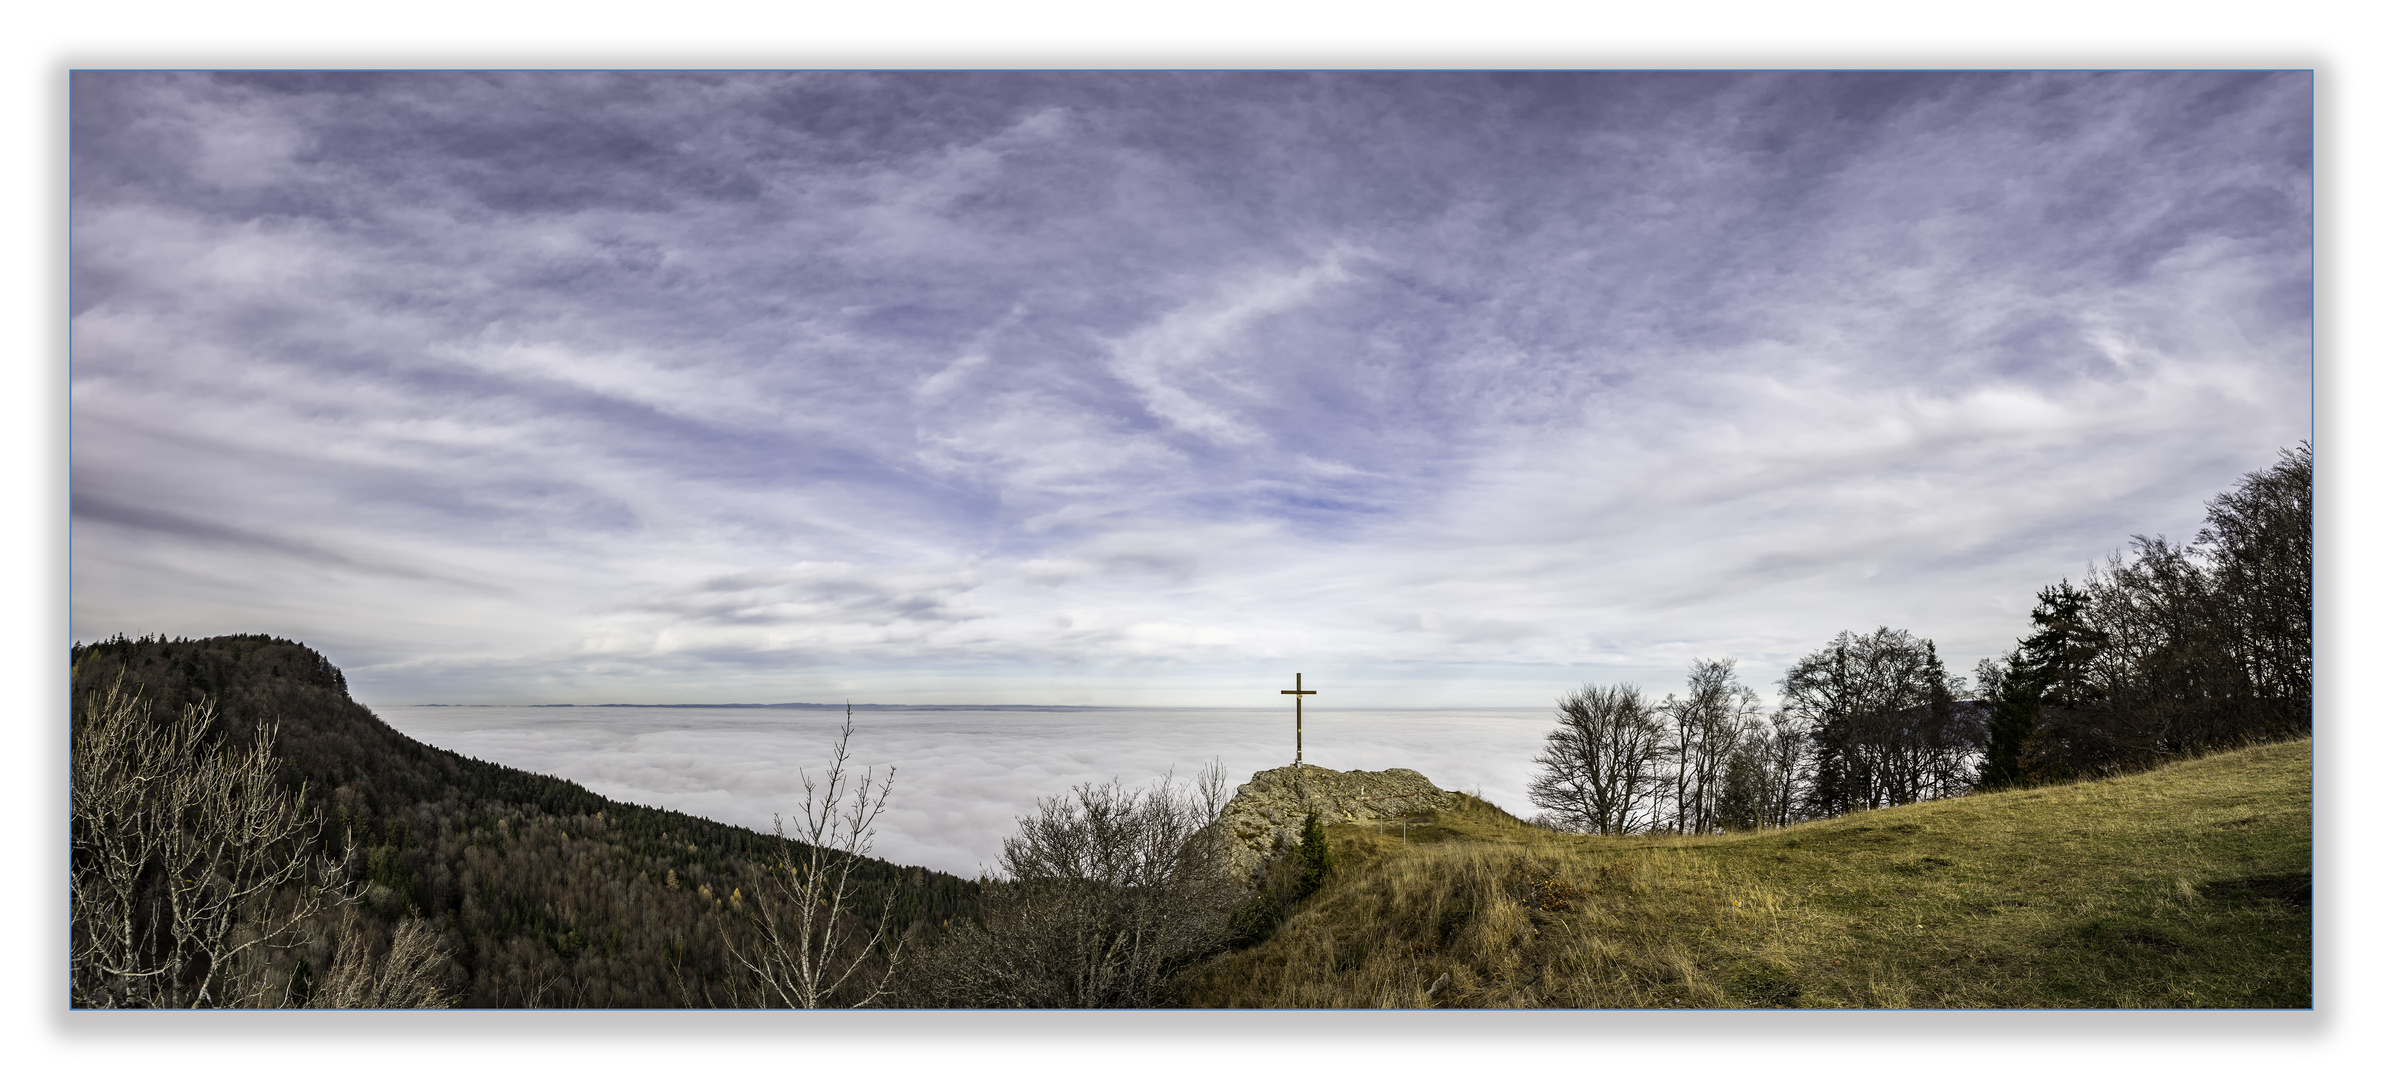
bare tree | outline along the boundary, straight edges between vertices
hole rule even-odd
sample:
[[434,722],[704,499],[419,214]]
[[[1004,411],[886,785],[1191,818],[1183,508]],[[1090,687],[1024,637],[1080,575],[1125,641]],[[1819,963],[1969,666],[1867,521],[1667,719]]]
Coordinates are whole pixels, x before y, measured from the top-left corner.
[[1764,767],[1763,776],[1766,782],[1762,804],[1765,824],[1783,828],[1794,822],[1809,780],[1810,740],[1808,732],[1785,708],[1773,711],[1758,741]]
[[1668,694],[1660,712],[1669,723],[1664,748],[1671,774],[1670,799],[1675,831],[1682,833],[1705,833],[1716,829],[1715,807],[1721,793],[1724,769],[1759,712],[1759,697],[1734,676],[1735,660],[1697,660],[1691,670],[1686,698]]
[[2313,696],[2313,523],[2314,475],[2313,446],[2305,442],[2283,452],[2277,465],[2244,476],[2234,488],[2207,503],[2207,524],[2198,534],[2194,545],[2208,553],[2219,616],[2216,620],[2244,693],[2237,727],[2261,738],[2296,736],[2310,731]]
[[[850,706],[824,777],[816,780],[805,770],[803,819],[799,834],[789,839],[782,817],[775,820],[778,856],[766,869],[767,883],[746,906],[760,941],[749,948],[740,948],[732,937],[725,940],[729,953],[757,981],[765,1006],[815,1009],[832,1003],[885,942],[894,893],[887,887],[872,925],[857,927],[856,901],[861,890],[853,875],[873,846],[876,820],[890,796],[894,771],[890,766],[881,784],[869,768],[854,786],[849,771],[848,745],[853,726]],[[886,952],[883,970],[857,984],[848,1004],[858,1008],[882,998],[898,963],[902,942],[896,937]]]
[[1638,831],[1651,825],[1659,780],[1656,768],[1664,732],[1636,686],[1624,684],[1610,687],[1588,685],[1558,702],[1558,723],[1535,762],[1543,768],[1527,787],[1531,800],[1569,828],[1612,835]]
[[1844,631],[1823,648],[1796,662],[1781,681],[1781,708],[1811,739],[1813,776],[1807,794],[1808,809],[1821,816],[1903,804],[1962,793],[1978,751],[1976,724],[1953,701],[1964,682],[1947,676],[1932,641],[1883,627],[1868,635]]
[[147,703],[119,680],[78,712],[72,738],[70,992],[75,1005],[97,1007],[261,1006],[287,1003],[290,981],[268,971],[270,954],[303,943],[306,926],[319,911],[354,899],[344,861],[332,861],[319,850],[320,817],[306,809],[303,787],[288,793],[277,783],[273,723],[261,723],[249,748],[211,747],[206,737],[215,717],[211,703],[194,704],[163,726],[151,723]]
[[437,931],[424,919],[406,919],[397,924],[388,952],[377,957],[353,905],[346,908],[338,939],[338,960],[306,1001],[313,1007],[346,1008],[443,1008],[452,1003],[452,997],[441,984],[450,960]]
[[961,927],[929,961],[919,981],[921,999],[937,1004],[982,1007],[1139,1007],[1155,1004],[1167,979],[1187,963],[1220,948],[1229,933],[1230,915],[1246,894],[1225,869],[1225,838],[1217,822],[1225,802],[1223,766],[1210,764],[1188,793],[1177,788],[1171,774],[1149,790],[1132,790],[1117,782],[1080,786],[1069,796],[1044,798],[1004,844],[1002,867],[1007,879],[987,882],[979,901],[980,923]]
[[1721,770],[1721,791],[1712,804],[1713,820],[1719,827],[1735,831],[1783,827],[1793,822],[1806,778],[1804,733],[1784,711],[1774,711],[1767,720],[1753,715],[1744,716],[1740,737]]

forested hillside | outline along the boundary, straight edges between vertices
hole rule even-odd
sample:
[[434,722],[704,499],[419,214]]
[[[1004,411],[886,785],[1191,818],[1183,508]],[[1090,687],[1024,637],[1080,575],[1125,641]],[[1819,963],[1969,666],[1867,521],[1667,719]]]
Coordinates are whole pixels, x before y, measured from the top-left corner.
[[[196,640],[116,639],[76,647],[72,657],[76,717],[113,686],[140,695],[160,731],[189,706],[212,702],[217,714],[206,735],[219,747],[246,747],[260,723],[274,723],[281,783],[323,816],[320,844],[335,856],[348,852],[364,901],[347,907],[385,952],[401,920],[419,918],[435,929],[449,958],[432,976],[458,1005],[485,1007],[679,1007],[757,1003],[753,989],[723,945],[754,932],[743,913],[778,839],[748,829],[603,798],[573,783],[473,759],[420,743],[391,728],[349,697],[343,675],[325,657],[295,642],[257,634]],[[854,873],[862,894],[851,908],[873,918],[890,890],[889,931],[931,928],[972,913],[977,884],[939,872],[866,859]],[[281,962],[303,1001],[307,977],[327,971],[327,930]]]

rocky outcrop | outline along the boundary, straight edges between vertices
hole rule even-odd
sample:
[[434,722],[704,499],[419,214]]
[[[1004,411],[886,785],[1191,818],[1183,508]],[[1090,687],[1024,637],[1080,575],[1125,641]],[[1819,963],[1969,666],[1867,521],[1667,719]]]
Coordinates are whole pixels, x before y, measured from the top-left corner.
[[1435,786],[1423,775],[1411,769],[1342,772],[1308,765],[1302,770],[1287,766],[1259,772],[1238,788],[1221,815],[1220,824],[1227,835],[1231,870],[1246,882],[1280,846],[1296,846],[1306,813],[1313,809],[1326,824],[1392,821],[1404,816],[1455,807],[1456,796]]

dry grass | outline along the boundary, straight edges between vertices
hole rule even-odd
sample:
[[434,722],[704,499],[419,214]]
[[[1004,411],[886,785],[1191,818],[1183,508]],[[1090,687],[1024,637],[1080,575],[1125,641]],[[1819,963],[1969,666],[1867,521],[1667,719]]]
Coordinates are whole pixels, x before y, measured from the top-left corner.
[[1350,825],[1330,831],[1339,865],[1332,880],[1266,943],[1211,960],[1176,982],[1178,1003],[1214,1007],[2304,1007],[2310,1005],[2310,743],[2305,740],[2221,754],[2121,779],[1907,806],[1740,837],[1606,838],[1546,833],[1476,800],[1400,837]]

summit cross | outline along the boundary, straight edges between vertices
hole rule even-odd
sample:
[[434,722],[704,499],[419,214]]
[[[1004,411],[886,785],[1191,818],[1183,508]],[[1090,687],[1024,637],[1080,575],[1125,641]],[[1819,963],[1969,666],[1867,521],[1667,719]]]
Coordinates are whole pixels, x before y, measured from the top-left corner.
[[1303,689],[1303,673],[1295,673],[1295,689],[1281,690],[1281,694],[1294,695],[1295,711],[1295,767],[1303,776],[1303,704],[1304,696],[1313,695],[1318,692]]

